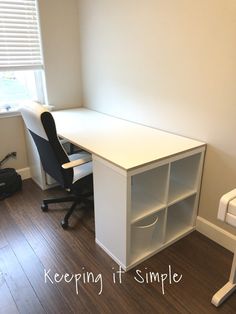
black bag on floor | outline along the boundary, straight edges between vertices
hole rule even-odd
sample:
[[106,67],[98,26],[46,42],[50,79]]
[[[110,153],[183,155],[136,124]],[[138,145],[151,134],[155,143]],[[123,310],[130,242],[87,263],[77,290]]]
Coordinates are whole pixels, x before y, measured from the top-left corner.
[[1,200],[12,195],[14,193],[22,188],[22,180],[20,175],[12,168],[7,168],[3,169],[0,169],[0,200]]

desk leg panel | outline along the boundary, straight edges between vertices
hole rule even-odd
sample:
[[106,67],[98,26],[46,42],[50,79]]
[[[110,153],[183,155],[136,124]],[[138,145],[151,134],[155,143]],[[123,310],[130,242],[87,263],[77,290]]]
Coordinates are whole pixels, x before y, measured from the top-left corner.
[[95,230],[96,240],[105,251],[117,262],[124,268],[127,266],[127,254],[126,250],[127,246],[127,177],[115,169],[114,165],[111,165],[107,162],[97,157],[93,158],[94,195],[95,211]]

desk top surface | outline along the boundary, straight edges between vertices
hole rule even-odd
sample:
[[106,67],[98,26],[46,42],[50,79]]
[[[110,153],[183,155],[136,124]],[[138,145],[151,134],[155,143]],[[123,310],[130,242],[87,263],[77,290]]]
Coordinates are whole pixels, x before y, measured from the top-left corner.
[[204,143],[184,137],[176,135],[153,128],[124,120],[84,108],[63,110],[51,112],[55,120],[58,134],[71,142],[100,157],[126,170],[127,170],[172,156],[205,145]]

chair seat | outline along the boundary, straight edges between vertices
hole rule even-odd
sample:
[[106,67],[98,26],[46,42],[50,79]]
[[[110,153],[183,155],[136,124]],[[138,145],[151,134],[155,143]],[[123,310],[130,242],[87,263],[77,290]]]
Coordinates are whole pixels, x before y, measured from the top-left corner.
[[[92,163],[91,161],[84,164],[73,168],[74,174],[73,179],[73,183],[74,183],[78,180],[92,173]],[[83,152],[78,153],[68,156],[70,161],[73,161],[78,159],[82,159],[91,155],[88,153],[83,151]]]

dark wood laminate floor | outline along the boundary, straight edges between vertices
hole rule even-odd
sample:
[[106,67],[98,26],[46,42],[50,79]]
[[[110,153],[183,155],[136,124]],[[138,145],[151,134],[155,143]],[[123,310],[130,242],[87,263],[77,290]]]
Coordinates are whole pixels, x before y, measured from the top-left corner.
[[[93,210],[77,211],[71,220],[72,228],[66,231],[61,228],[59,222],[65,212],[62,205],[54,205],[54,209],[46,213],[41,212],[40,204],[43,197],[59,195],[64,193],[58,188],[43,193],[31,180],[25,180],[22,191],[0,203],[0,313],[8,314],[19,313],[166,313],[236,313],[236,294],[232,295],[218,310],[210,303],[212,296],[228,279],[233,254],[208,239],[199,233],[195,232],[136,267],[132,270],[122,275],[121,285],[116,274],[116,283],[113,282],[113,272],[118,270],[117,264],[95,243]],[[164,286],[157,282],[138,283],[135,278],[142,282],[150,272],[154,272],[165,278],[165,274],[169,274],[170,266],[172,271],[183,276],[179,283],[170,282],[168,278],[164,281]],[[77,290],[75,278],[69,282],[69,275],[57,283],[61,278],[60,276],[67,273],[71,275],[76,274],[78,283]],[[86,276],[90,271],[90,281],[94,279],[93,283],[88,283]]]

